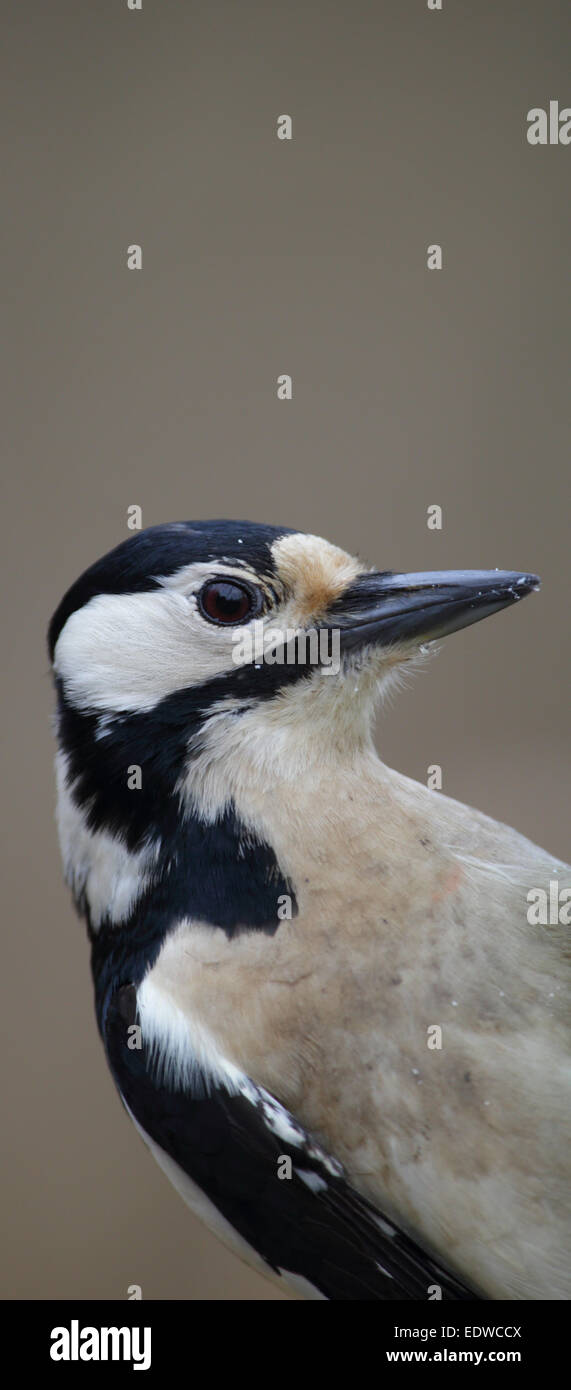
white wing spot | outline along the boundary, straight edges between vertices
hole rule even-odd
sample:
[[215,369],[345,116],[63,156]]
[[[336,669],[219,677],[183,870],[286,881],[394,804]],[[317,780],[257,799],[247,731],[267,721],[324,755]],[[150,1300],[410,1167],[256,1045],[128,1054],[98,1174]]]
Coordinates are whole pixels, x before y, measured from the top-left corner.
[[377,1215],[373,1215],[373,1219],[381,1231],[387,1236],[392,1239],[396,1237],[396,1230],[383,1218]]
[[308,1188],[315,1193],[327,1190],[327,1182],[316,1173],[298,1168],[293,1169],[299,1178],[303,1181]]
[[276,1103],[263,1099],[263,1112],[265,1121],[269,1129],[283,1141],[300,1147],[304,1141],[304,1132],[295,1123],[284,1109]]

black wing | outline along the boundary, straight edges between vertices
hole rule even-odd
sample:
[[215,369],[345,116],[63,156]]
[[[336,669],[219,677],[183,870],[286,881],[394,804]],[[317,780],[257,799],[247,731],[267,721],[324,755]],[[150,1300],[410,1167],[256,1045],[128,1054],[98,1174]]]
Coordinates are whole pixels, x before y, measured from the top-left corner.
[[[443,1300],[473,1300],[482,1297],[439,1263],[350,1186],[340,1164],[323,1150],[273,1096],[248,1080],[242,1092],[234,1095],[221,1086],[195,1094],[163,1085],[157,1078],[144,1044],[131,1051],[127,1029],[137,1021],[136,988],[127,985],[115,993],[106,1012],[103,1031],[109,1064],[122,1097],[145,1134],[178,1164],[274,1273],[300,1275],[329,1300],[427,1300],[439,1286]],[[278,1178],[285,1157],[291,1160],[291,1178]]]

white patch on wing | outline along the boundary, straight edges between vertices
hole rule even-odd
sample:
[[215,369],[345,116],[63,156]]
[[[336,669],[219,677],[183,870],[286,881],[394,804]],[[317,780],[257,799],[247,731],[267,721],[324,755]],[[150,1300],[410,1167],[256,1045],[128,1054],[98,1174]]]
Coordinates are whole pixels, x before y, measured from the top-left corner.
[[315,1193],[327,1190],[327,1182],[318,1174],[312,1171],[303,1169],[296,1167],[294,1171],[309,1189]]
[[[222,1085],[232,1095],[240,1094],[260,1112],[267,1129],[285,1144],[305,1149],[307,1156],[320,1163],[325,1170],[338,1177],[343,1175],[342,1166],[314,1144],[307,1147],[307,1133],[285,1107],[263,1087],[255,1085],[246,1074],[223,1055],[209,1030],[182,1010],[165,990],[156,983],[151,969],[137,990],[137,1002],[144,1042],[149,1049],[151,1063],[159,1080],[166,1086],[191,1092],[205,1087],[208,1093],[216,1086]],[[314,1192],[327,1185],[324,1180],[315,1175]]]
[[397,1232],[395,1227],[394,1227],[382,1217],[373,1214],[372,1218],[384,1235],[387,1236],[393,1240]]
[[239,1088],[240,1094],[252,1104],[257,1105],[260,1099],[260,1091],[244,1074],[240,1081]]
[[299,1147],[305,1142],[305,1131],[295,1123],[287,1111],[266,1092],[263,1092],[263,1113],[265,1122],[268,1128],[282,1141]]
[[205,1084],[207,1089],[222,1083],[230,1094],[243,1093],[247,1078],[222,1055],[209,1031],[182,1011],[164,990],[153,981],[152,969],[138,988],[137,999],[143,1038],[148,1047],[158,1077],[168,1086],[192,1091]]
[[160,848],[160,840],[150,844],[135,853],[130,852],[122,839],[103,830],[92,830],[88,827],[84,811],[75,803],[67,778],[67,757],[60,751],[55,760],[57,793],[56,819],[65,877],[76,899],[84,897],[89,909],[91,925],[96,929],[107,915],[113,924],[119,924],[128,918],[135,904],[151,883]]
[[339,1178],[344,1177],[344,1170],[342,1164],[337,1160],[333,1158],[316,1145],[313,1145],[307,1149],[307,1155],[322,1164],[327,1171],[333,1176]]

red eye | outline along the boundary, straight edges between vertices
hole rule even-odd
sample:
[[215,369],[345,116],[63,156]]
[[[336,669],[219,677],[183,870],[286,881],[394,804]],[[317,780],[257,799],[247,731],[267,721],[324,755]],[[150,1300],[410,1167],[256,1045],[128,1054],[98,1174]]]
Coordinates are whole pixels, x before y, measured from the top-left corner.
[[198,596],[199,605],[204,617],[214,623],[226,625],[238,625],[253,615],[254,610],[259,611],[259,605],[255,592],[238,583],[221,579],[207,582],[203,587]]

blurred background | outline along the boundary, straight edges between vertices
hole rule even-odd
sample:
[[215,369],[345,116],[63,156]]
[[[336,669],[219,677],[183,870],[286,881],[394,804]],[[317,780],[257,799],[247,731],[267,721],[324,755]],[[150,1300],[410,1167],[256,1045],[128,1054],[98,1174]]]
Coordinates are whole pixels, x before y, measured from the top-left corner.
[[[3,261],[8,301],[4,534],[6,846],[2,1023],[5,1066],[1,1296],[12,1298],[126,1298],[129,1284],[158,1299],[273,1299],[281,1296],[224,1250],[184,1208],[125,1117],[106,1068],[93,1017],[87,943],[62,881],[53,815],[51,693],[44,629],[63,592],[87,565],[127,535],[127,506],[140,505],[145,525],[176,519],[237,516],[315,531],[381,568],[503,567],[538,571],[544,581],[541,595],[455,637],[379,721],[378,744],[385,761],[423,782],[434,762],[442,766],[444,792],[467,801],[568,858],[569,654],[569,147],[527,144],[527,109],[568,103],[569,9],[555,0],[446,0],[440,13],[419,0],[287,0],[145,0],[139,12],[122,0],[5,1],[8,187]],[[443,270],[427,270],[427,246],[442,245]],[[142,245],[143,270],[127,269],[127,246]],[[292,375],[293,398],[277,400],[277,376]],[[442,506],[442,530],[427,529],[427,507]],[[277,117],[292,117],[292,140],[277,139]]]

